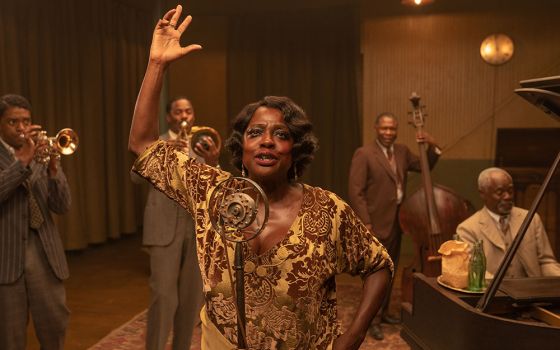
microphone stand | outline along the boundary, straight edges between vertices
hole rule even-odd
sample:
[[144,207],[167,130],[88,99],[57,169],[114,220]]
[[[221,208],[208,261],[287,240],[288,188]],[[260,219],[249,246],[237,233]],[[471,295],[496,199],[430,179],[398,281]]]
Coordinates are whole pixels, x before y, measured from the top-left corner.
[[[263,231],[268,221],[269,213],[269,203],[266,195],[260,186],[254,181],[244,177],[233,177],[223,181],[217,185],[210,196],[208,205],[212,227],[219,233],[224,241],[226,256],[229,266],[228,250],[226,240],[235,243],[234,260],[233,268],[235,277],[235,288],[232,281],[232,291],[235,295],[237,314],[237,343],[239,350],[247,349],[246,336],[246,323],[244,281],[244,264],[243,243],[255,238]],[[255,220],[257,225],[255,232],[247,236],[242,231],[252,225]],[[262,222],[258,219],[259,203],[262,207]]]
[[236,302],[238,314],[238,349],[242,350],[246,349],[245,336],[246,323],[245,304],[244,281],[244,258],[243,251],[242,242],[238,241],[235,245],[234,267],[235,273],[236,298]]

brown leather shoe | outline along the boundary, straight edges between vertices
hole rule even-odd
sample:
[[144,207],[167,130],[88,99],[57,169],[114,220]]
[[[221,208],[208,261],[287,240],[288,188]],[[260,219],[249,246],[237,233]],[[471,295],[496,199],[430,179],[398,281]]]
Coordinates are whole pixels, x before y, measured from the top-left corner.
[[375,339],[378,340],[383,340],[384,338],[383,332],[380,326],[381,325],[373,324],[375,325],[371,325],[368,331],[371,336]]

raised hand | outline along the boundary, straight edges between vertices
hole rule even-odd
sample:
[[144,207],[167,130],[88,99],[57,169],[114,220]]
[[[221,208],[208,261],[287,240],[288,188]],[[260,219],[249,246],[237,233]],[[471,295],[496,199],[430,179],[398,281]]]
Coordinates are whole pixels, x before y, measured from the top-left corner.
[[180,38],[186,30],[192,19],[189,15],[177,26],[183,8],[179,4],[175,9],[168,11],[158,22],[154,30],[150,52],[150,58],[135,107],[129,138],[129,149],[138,155],[146,149],[149,145],[157,140],[159,135],[158,114],[159,102],[165,71],[169,63],[184,56],[191,51],[202,49],[201,45],[193,44],[181,48]]
[[154,30],[150,52],[150,60],[161,63],[166,64],[184,56],[191,51],[203,48],[197,44],[192,44],[182,48],[179,40],[193,19],[189,14],[178,26],[178,22],[182,11],[182,6],[178,5],[176,8],[169,11],[159,20]]

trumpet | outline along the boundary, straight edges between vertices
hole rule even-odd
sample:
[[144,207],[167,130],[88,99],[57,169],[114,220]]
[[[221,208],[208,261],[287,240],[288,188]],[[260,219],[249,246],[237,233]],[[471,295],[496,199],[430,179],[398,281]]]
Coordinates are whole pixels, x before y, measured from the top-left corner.
[[219,151],[221,148],[221,138],[218,132],[214,129],[210,127],[206,126],[194,126],[190,125],[187,121],[183,120],[180,124],[179,138],[186,141],[190,143],[190,148],[198,154],[195,147],[196,147],[197,143],[200,143],[204,149],[208,150],[210,146],[205,140],[205,136],[211,137],[217,148]]
[[59,159],[61,154],[64,155],[69,155],[74,153],[77,149],[79,142],[78,134],[70,128],[64,128],[57,133],[55,137],[48,137],[46,131],[40,131],[36,141],[39,143],[45,143],[46,147],[36,152],[34,159],[38,162],[44,164],[48,163],[50,161],[51,157],[55,159]]

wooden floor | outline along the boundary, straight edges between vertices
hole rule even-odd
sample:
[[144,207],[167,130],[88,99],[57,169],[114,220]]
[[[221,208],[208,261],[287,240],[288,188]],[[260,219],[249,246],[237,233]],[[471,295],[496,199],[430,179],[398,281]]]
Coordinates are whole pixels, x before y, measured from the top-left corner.
[[[93,246],[81,252],[72,252],[68,254],[68,260],[71,276],[65,283],[67,294],[67,303],[71,312],[65,347],[66,350],[80,350],[87,349],[113,330],[130,319],[148,306],[149,298],[148,278],[149,274],[149,256],[141,248],[141,240],[140,235],[133,235],[98,246]],[[28,345],[27,349],[38,350],[39,346],[30,324],[28,335]]]
[[[120,239],[97,246],[91,246],[82,252],[72,252],[68,254],[68,260],[71,277],[66,281],[67,303],[71,312],[65,345],[65,350],[84,350],[93,345],[113,330],[126,322],[146,308],[149,302],[149,289],[148,285],[149,269],[149,255],[141,249],[141,235],[131,235]],[[39,350],[39,346],[30,323],[28,334],[28,350]],[[345,283],[355,283],[357,290],[361,290],[361,279],[342,275],[337,277],[337,281]],[[403,243],[402,262],[410,260],[408,248]],[[396,287],[400,285],[400,272],[395,283]],[[398,311],[396,306],[392,305],[393,311]]]

